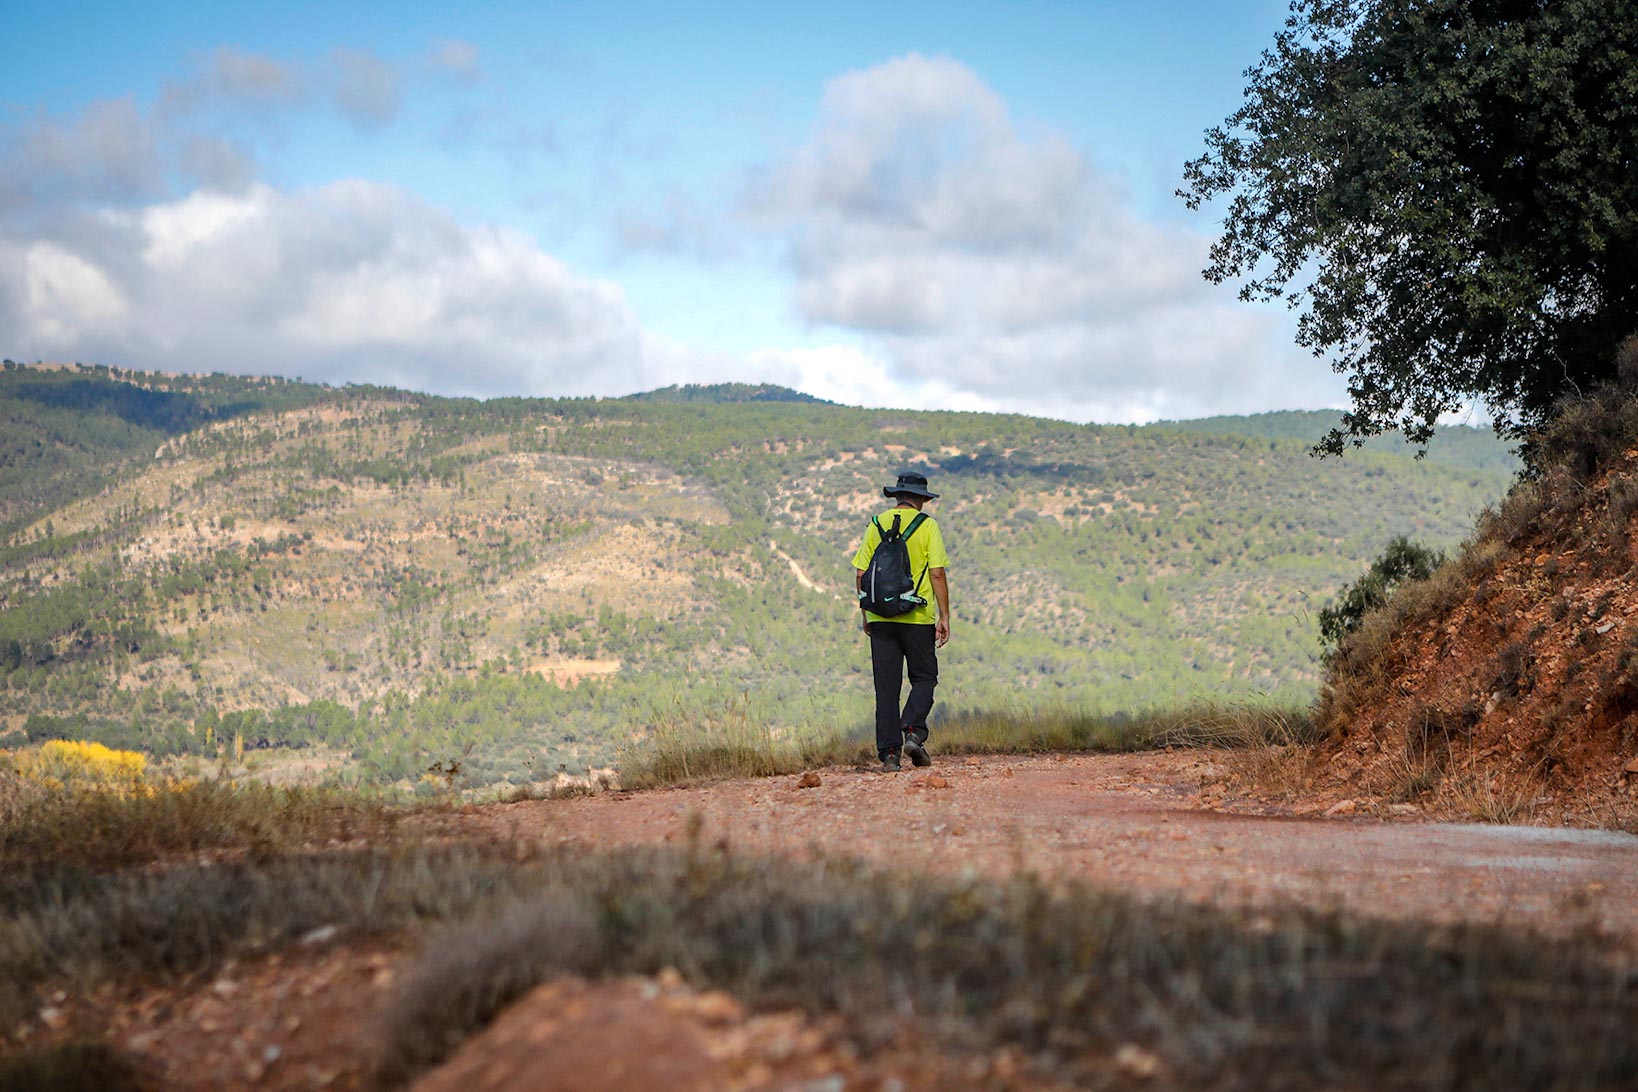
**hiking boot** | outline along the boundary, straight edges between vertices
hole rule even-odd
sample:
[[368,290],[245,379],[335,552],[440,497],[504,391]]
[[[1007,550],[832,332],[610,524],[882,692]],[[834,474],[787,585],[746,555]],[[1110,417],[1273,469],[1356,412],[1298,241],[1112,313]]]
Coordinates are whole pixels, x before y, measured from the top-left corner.
[[881,758],[882,772],[900,772],[902,768],[900,756],[898,752],[890,752]]
[[906,731],[903,751],[910,757],[913,767],[927,767],[931,765],[931,759],[922,743],[917,738],[914,732]]

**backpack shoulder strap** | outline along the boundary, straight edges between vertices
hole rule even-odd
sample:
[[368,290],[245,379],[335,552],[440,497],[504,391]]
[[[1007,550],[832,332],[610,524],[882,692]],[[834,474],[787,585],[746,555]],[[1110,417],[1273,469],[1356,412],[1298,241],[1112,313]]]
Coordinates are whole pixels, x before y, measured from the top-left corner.
[[[918,512],[903,535],[903,540],[908,540],[917,528],[928,518],[926,514]],[[931,563],[923,568],[921,575],[916,580],[913,593],[919,595],[922,581],[926,576]]]

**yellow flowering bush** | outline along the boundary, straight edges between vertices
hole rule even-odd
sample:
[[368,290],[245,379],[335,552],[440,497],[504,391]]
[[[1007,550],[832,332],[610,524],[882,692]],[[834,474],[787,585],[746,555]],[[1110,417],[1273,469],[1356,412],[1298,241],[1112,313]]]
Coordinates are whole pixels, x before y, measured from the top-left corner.
[[85,789],[123,793],[141,793],[147,790],[145,779],[146,757],[138,752],[115,750],[94,742],[54,740],[45,743],[35,753],[17,755],[17,770],[25,778],[49,789]]

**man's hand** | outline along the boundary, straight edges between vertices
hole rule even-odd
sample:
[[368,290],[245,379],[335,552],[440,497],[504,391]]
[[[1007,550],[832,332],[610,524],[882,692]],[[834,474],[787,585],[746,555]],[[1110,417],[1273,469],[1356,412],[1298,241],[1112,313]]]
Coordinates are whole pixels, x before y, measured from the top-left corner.
[[860,613],[862,632],[867,635],[871,633],[869,617],[862,609]]
[[951,629],[950,621],[951,611],[947,577],[945,567],[929,569],[936,604],[937,620],[935,624],[935,639],[936,647],[942,647],[949,641]]

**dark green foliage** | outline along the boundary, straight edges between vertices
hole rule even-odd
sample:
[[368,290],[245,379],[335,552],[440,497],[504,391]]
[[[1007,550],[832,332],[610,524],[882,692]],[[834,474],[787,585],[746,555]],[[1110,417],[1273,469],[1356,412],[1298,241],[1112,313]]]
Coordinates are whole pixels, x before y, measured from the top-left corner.
[[[1155,427],[1174,427],[1185,431],[1229,435],[1244,435],[1313,445],[1314,438],[1340,426],[1342,415],[1334,411],[1277,411],[1244,416],[1207,418],[1175,422],[1164,422]],[[1453,468],[1516,474],[1522,469],[1522,461],[1506,446],[1497,442],[1490,430],[1463,426],[1441,428],[1427,446],[1421,457],[1431,464]],[[1404,454],[1406,440],[1402,433],[1396,429],[1362,441],[1364,451]]]
[[192,430],[213,417],[196,397],[166,389],[152,389],[102,376],[55,371],[22,373],[6,387],[6,396],[28,403],[71,410],[79,414],[100,418],[113,418],[131,425],[172,435]]
[[1358,629],[1365,615],[1385,602],[1395,588],[1408,581],[1427,579],[1445,561],[1443,553],[1413,542],[1404,536],[1397,536],[1390,541],[1382,554],[1372,562],[1364,575],[1341,591],[1338,601],[1323,608],[1319,615],[1320,638],[1329,653],[1334,653],[1348,635]]
[[1638,7],[1626,0],[1475,4],[1462,0],[1296,0],[1286,28],[1249,74],[1245,105],[1206,135],[1207,152],[1187,165],[1185,197],[1191,207],[1230,197],[1224,231],[1213,247],[1208,279],[1246,278],[1241,298],[1305,304],[1298,340],[1349,375],[1353,408],[1319,446],[1328,452],[1398,425],[1412,442],[1425,442],[1438,415],[1477,395],[1518,429],[1540,425],[1565,394],[1589,390],[1615,374],[1615,347],[1638,323]]
[[1616,355],[1617,379],[1588,392],[1563,399],[1551,427],[1532,437],[1529,445],[1534,474],[1537,478],[1554,468],[1568,475],[1572,482],[1584,483],[1619,458],[1638,440],[1638,334],[1624,341]]
[[95,741],[116,749],[140,751],[156,757],[192,754],[213,756],[217,750],[176,716],[181,712],[191,712],[191,703],[179,702],[173,694],[172,701],[158,701],[159,718],[135,717],[93,716],[83,711],[61,716],[31,712],[24,723],[23,736],[30,744],[53,740]]
[[746,384],[742,383],[692,384],[674,385],[628,396],[628,400],[642,402],[704,403],[723,404],[758,402],[774,402],[836,404],[799,391],[773,384]]
[[125,1057],[102,1043],[72,1042],[60,1046],[25,1052],[0,1061],[0,1092],[130,1092],[148,1087],[137,1068]]

